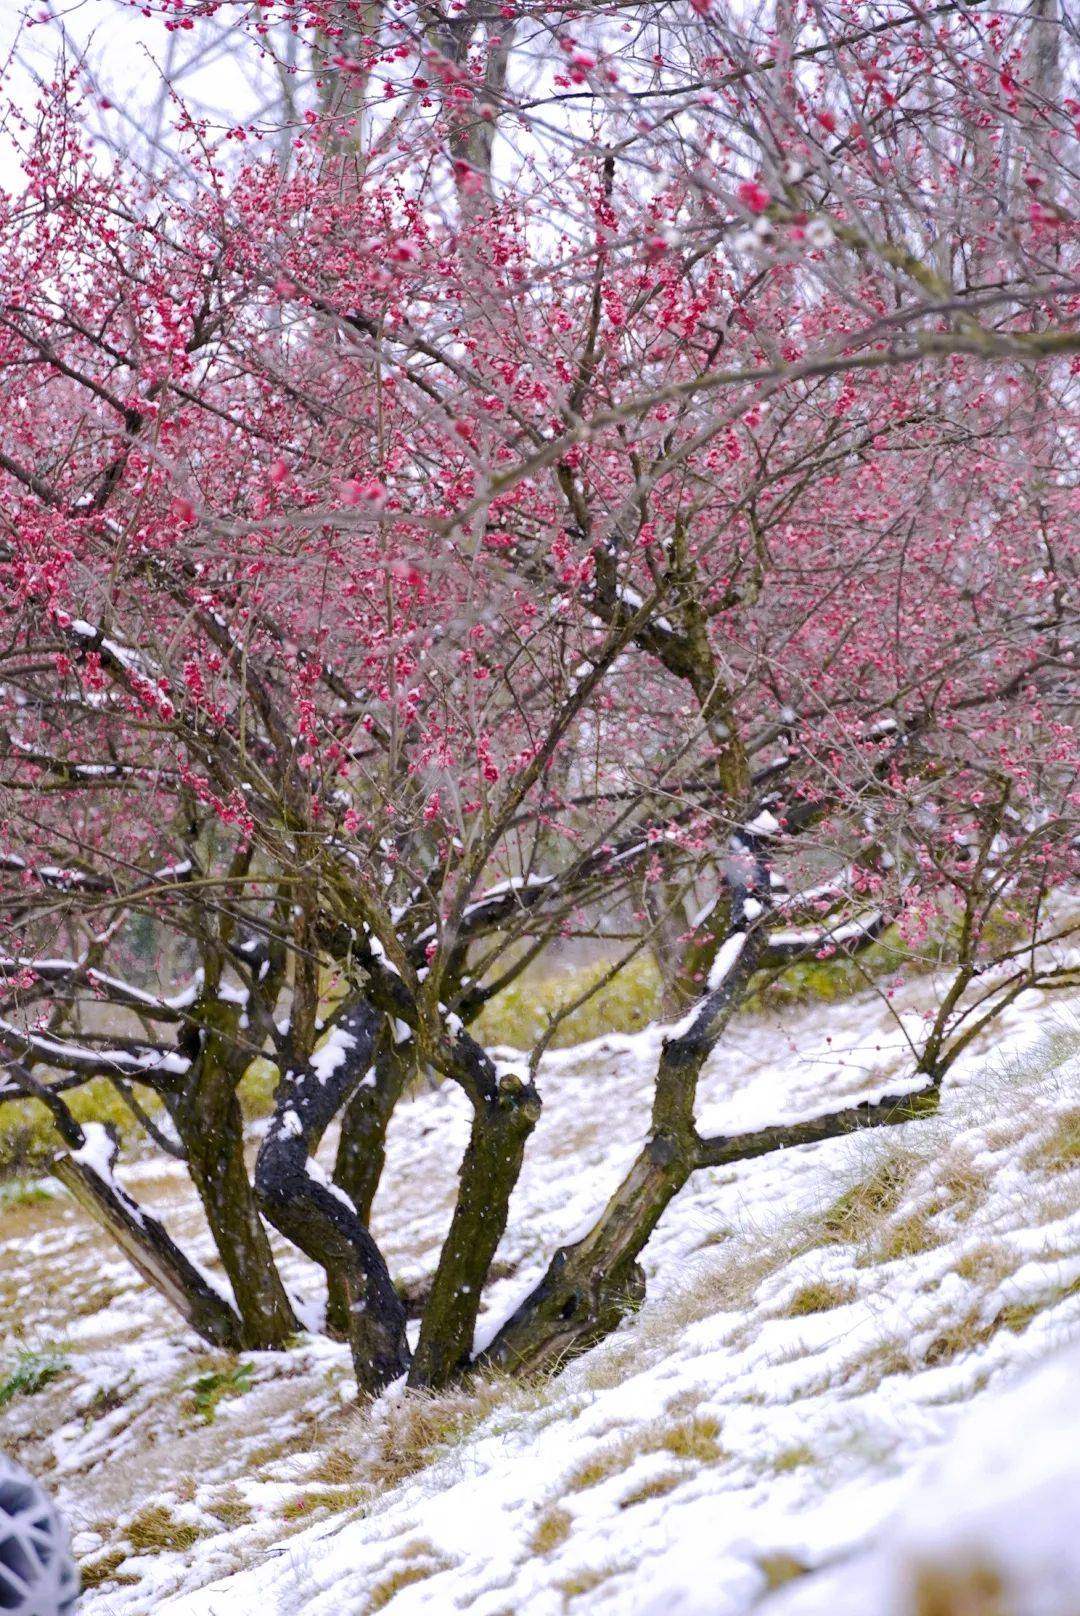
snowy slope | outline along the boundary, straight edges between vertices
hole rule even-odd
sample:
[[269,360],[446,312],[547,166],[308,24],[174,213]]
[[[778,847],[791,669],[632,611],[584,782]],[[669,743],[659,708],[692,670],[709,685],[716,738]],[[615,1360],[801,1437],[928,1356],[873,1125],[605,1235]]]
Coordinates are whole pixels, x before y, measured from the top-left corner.
[[[639,1616],[910,1612],[912,1616],[1076,1616],[1080,1569],[1067,1512],[1046,1505],[1078,1480],[1080,1359],[1053,1356],[1080,1338],[1080,1055],[1080,1035],[1044,1042],[1060,1006],[1029,994],[949,1080],[940,1118],[699,1174],[667,1214],[648,1251],[649,1301],[615,1336],[544,1387],[491,1386],[438,1401],[389,1393],[370,1411],[350,1412],[347,1353],[315,1337],[285,1355],[247,1354],[245,1375],[191,1341],[62,1201],[28,1207],[0,1265],[0,1284],[19,1289],[29,1343],[63,1342],[70,1369],[50,1386],[4,1410],[4,1442],[50,1473],[75,1524],[91,1580],[85,1616],[365,1616],[369,1612],[544,1616],[583,1611]],[[489,1330],[542,1269],[550,1250],[602,1202],[641,1138],[659,1032],[552,1053],[541,1075],[545,1109],[518,1192],[482,1330]],[[784,1031],[748,1020],[719,1051],[703,1081],[704,1127],[732,1131],[895,1088],[906,1072],[906,1046],[892,1016],[870,997],[798,1016]],[[432,1266],[467,1122],[460,1096],[449,1090],[416,1098],[395,1119],[390,1171],[378,1209],[379,1234],[396,1273],[418,1285]],[[133,1169],[128,1182],[188,1239],[198,1217],[177,1175]],[[199,1380],[229,1374],[211,1424],[197,1405]],[[992,1487],[979,1486],[979,1431],[996,1434]],[[312,1273],[291,1259],[289,1284],[310,1290]]]

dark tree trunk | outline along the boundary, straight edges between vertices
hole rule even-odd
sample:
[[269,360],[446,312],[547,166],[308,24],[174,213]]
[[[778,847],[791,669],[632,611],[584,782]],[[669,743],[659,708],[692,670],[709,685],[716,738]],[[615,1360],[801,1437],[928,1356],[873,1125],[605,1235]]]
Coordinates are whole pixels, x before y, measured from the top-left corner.
[[644,1300],[644,1276],[637,1260],[666,1207],[686,1182],[696,1165],[694,1139],[667,1131],[653,1132],[587,1237],[557,1251],[541,1281],[500,1330],[484,1355],[484,1361],[504,1370],[524,1374],[554,1370],[569,1357],[581,1353],[611,1332],[627,1311]]
[[241,1321],[232,1308],[174,1243],[159,1221],[135,1202],[111,1177],[117,1146],[101,1127],[101,1136],[109,1141],[100,1161],[84,1152],[60,1155],[52,1162],[52,1173],[67,1187],[84,1210],[107,1230],[140,1274],[172,1304],[190,1326],[208,1345],[238,1351],[244,1342]]
[[[187,1148],[189,1168],[243,1322],[243,1348],[247,1350],[279,1350],[300,1327],[281,1280],[255,1198],[244,1158],[241,1109],[230,1083],[222,1076],[223,1091],[214,1095],[214,1105],[202,1105],[188,1128],[178,1128]],[[201,1098],[207,1098],[201,1085]]]
[[280,1278],[245,1163],[242,1114],[236,1091],[243,1070],[235,1055],[239,1009],[233,1005],[216,1001],[199,1006],[203,1026],[202,1049],[181,1095],[169,1105],[172,1118],[185,1147],[189,1169],[230,1284],[242,1322],[242,1348],[249,1350],[279,1350],[300,1327]]
[[368,1223],[385,1162],[387,1127],[397,1103],[416,1070],[415,1045],[410,1037],[403,1045],[390,1042],[388,1033],[380,1039],[375,1061],[370,1074],[373,1080],[362,1084],[344,1110],[333,1176],[333,1180],[351,1199],[363,1223]]
[[328,1273],[340,1287],[358,1387],[374,1392],[407,1370],[406,1311],[392,1284],[385,1261],[346,1193],[321,1177],[309,1157],[329,1123],[368,1071],[381,1019],[379,1013],[362,1003],[350,1006],[335,1022],[338,1061],[286,1072],[280,1088],[275,1111],[257,1159],[255,1183],[259,1204],[277,1228]]
[[41,1083],[16,1059],[7,1063],[7,1071],[23,1092],[45,1104],[68,1151],[53,1158],[49,1168],[87,1213],[109,1233],[144,1279],[162,1294],[200,1337],[212,1346],[235,1350],[241,1343],[241,1322],[234,1309],[175,1244],[158,1219],[144,1209],[118,1184],[112,1172],[119,1149],[113,1130],[102,1124],[77,1122],[60,1093],[53,1086]]
[[[612,1330],[625,1312],[644,1297],[644,1277],[637,1260],[662,1214],[700,1162],[694,1114],[697,1080],[703,1065],[745,993],[765,940],[759,921],[768,904],[769,872],[749,837],[742,845],[745,885],[732,886],[726,936],[716,956],[719,968],[715,981],[685,1026],[664,1042],[658,1070],[649,1138],[592,1229],[583,1239],[558,1250],[539,1284],[499,1331],[484,1355],[485,1362],[519,1373],[554,1370],[568,1357],[584,1351]],[[751,897],[755,920],[746,918]]]
[[498,1076],[484,1052],[463,1033],[457,1047],[471,1070],[465,1084],[473,1098],[474,1114],[470,1139],[461,1165],[458,1195],[451,1224],[440,1255],[410,1374],[410,1386],[442,1387],[469,1366],[484,1281],[506,1225],[510,1196],[519,1176],[526,1142],[540,1116],[540,1100],[533,1086],[506,1072]]
[[[415,1044],[411,1037],[395,1044],[391,1028],[385,1025],[377,1040],[375,1062],[344,1109],[333,1177],[333,1181],[349,1197],[362,1224],[369,1228],[373,1203],[385,1163],[387,1127],[397,1103],[415,1070]],[[328,1327],[346,1339],[348,1335],[348,1302],[344,1276],[333,1273],[328,1275]]]

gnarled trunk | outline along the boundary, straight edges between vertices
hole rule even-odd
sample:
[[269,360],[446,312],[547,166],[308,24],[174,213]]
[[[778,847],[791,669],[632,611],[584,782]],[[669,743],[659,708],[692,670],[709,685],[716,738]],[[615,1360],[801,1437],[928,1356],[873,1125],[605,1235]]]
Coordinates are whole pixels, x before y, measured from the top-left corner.
[[200,1006],[200,1019],[205,1026],[202,1051],[182,1092],[170,1104],[170,1112],[185,1149],[189,1169],[242,1319],[241,1346],[248,1350],[279,1350],[300,1327],[281,1280],[244,1159],[243,1120],[236,1089],[243,1070],[237,1064],[235,1035],[240,1009],[217,1001]]
[[582,1352],[613,1330],[625,1312],[644,1297],[644,1277],[637,1260],[665,1209],[699,1164],[699,1144],[694,1115],[697,1082],[702,1066],[740,1002],[760,956],[765,937],[758,921],[768,905],[769,871],[750,837],[744,837],[739,851],[745,866],[745,884],[732,889],[727,934],[714,960],[709,990],[694,1014],[663,1045],[657,1076],[649,1137],[588,1235],[558,1250],[539,1284],[499,1331],[484,1355],[485,1362],[520,1373],[553,1370],[567,1357]]
[[[332,1181],[348,1196],[362,1224],[369,1228],[372,1206],[385,1164],[387,1127],[396,1105],[415,1070],[415,1045],[411,1037],[396,1043],[389,1025],[378,1036],[374,1064],[344,1109]],[[328,1328],[346,1338],[348,1334],[348,1297],[344,1275],[328,1273]]]
[[441,1251],[410,1374],[410,1385],[432,1387],[445,1385],[469,1365],[483,1285],[506,1223],[510,1196],[520,1173],[525,1146],[540,1114],[540,1100],[532,1084],[505,1072],[497,1076],[483,1052],[463,1033],[458,1046],[479,1077],[481,1091],[473,1093],[474,1114],[470,1139],[461,1165],[458,1195],[451,1224]]
[[261,1208],[280,1231],[325,1270],[339,1288],[358,1386],[374,1392],[407,1370],[409,1357],[405,1333],[406,1315],[379,1250],[346,1193],[325,1179],[309,1158],[330,1121],[368,1071],[381,1018],[370,1006],[360,1003],[348,1007],[334,1024],[334,1057],[286,1073],[280,1087],[276,1107],[256,1162],[255,1186]]

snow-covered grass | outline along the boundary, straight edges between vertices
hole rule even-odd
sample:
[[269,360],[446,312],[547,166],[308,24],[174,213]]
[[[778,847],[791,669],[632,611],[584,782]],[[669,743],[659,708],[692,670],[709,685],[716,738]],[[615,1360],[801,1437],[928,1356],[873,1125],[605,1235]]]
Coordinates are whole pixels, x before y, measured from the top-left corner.
[[[768,1615],[1073,1616],[1080,1605],[1080,1562],[1068,1516],[1045,1501],[1080,1481],[1076,1393],[1062,1395],[1054,1351],[1080,1339],[1080,1033],[1053,1030],[1059,1003],[1028,994],[949,1078],[940,1117],[698,1174],[666,1215],[646,1254],[649,1300],[613,1337],[545,1384],[489,1379],[438,1398],[393,1391],[363,1410],[352,1404],[347,1349],[309,1336],[283,1354],[215,1355],[186,1333],[64,1195],[11,1194],[0,1208],[0,1379],[33,1358],[55,1369],[3,1408],[3,1441],[55,1488],[73,1524],[86,1578],[85,1616],[353,1616],[468,1611],[485,1616],[610,1612],[613,1616]],[[549,1054],[540,1073],[544,1103],[479,1331],[487,1335],[541,1271],[553,1247],[601,1204],[641,1139],[660,1034],[654,1029]],[[908,1074],[905,1043],[877,998],[865,997],[735,1027],[702,1081],[702,1131],[736,1131],[892,1088]],[[377,1234],[406,1290],[421,1294],[434,1262],[468,1125],[463,1098],[451,1088],[415,1098],[394,1119],[388,1173],[376,1207]],[[118,1174],[207,1265],[212,1251],[180,1168],[142,1163]],[[286,1282],[310,1303],[316,1276],[301,1258],[284,1254]],[[993,1486],[982,1487],[972,1420],[995,1439]],[[1039,1511],[1040,1554],[1022,1547],[1026,1500]],[[903,1014],[919,1015],[916,983]],[[1031,1388],[1006,1389],[1034,1369]],[[1038,1564],[1064,1567],[1057,1584]]]

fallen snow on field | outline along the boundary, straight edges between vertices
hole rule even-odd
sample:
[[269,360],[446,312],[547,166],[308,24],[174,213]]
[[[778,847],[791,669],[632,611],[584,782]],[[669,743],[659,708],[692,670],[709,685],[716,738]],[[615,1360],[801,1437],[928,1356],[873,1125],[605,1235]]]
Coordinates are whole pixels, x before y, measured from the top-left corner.
[[[545,1387],[488,1386],[478,1397],[426,1401],[391,1391],[367,1412],[352,1410],[346,1349],[312,1336],[284,1355],[246,1354],[241,1364],[200,1349],[63,1197],[0,1212],[7,1241],[0,1263],[0,1303],[22,1326],[0,1349],[0,1376],[20,1347],[62,1353],[68,1368],[35,1395],[17,1397],[4,1411],[4,1442],[53,1483],[74,1525],[89,1582],[83,1616],[409,1616],[467,1610],[481,1616],[562,1616],[565,1611],[631,1616],[961,1616],[1074,1616],[1080,1602],[1080,1541],[1069,1515],[1080,1472],[1080,1160],[1080,1054],[1080,1034],[1046,1040],[1061,1006],[1029,994],[949,1078],[940,1117],[698,1174],[666,1215],[646,1254],[649,1300],[616,1334]],[[479,1330],[485,1337],[541,1272],[552,1249],[602,1204],[641,1140],[659,1031],[549,1055],[540,1078],[545,1103]],[[874,997],[795,1017],[790,1034],[751,1020],[731,1034],[702,1081],[702,1131],[739,1131],[905,1086],[910,1068],[902,1032]],[[415,1294],[431,1273],[468,1124],[462,1097],[447,1089],[404,1104],[395,1120],[376,1229],[396,1275]],[[179,1170],[133,1167],[119,1176],[212,1266],[196,1208]],[[315,1276],[295,1255],[282,1262],[288,1284],[310,1302]]]

